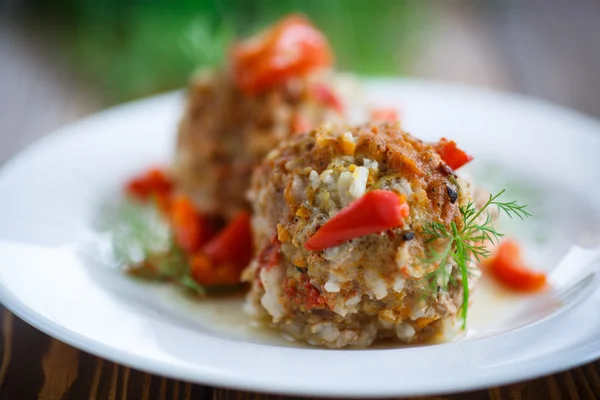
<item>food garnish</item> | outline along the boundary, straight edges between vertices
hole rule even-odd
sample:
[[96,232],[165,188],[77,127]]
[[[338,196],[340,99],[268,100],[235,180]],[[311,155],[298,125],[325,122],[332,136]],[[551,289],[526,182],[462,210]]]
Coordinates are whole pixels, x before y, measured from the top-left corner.
[[[488,201],[478,210],[472,200],[465,206],[459,207],[463,226],[459,228],[455,221],[450,222],[450,229],[447,229],[441,222],[432,222],[424,226],[423,232],[432,237],[426,242],[430,244],[427,257],[424,261],[429,264],[439,265],[437,269],[426,276],[432,290],[439,288],[445,290],[450,281],[444,278],[448,273],[444,267],[453,259],[461,272],[463,291],[463,300],[461,314],[463,321],[463,330],[466,326],[469,300],[469,293],[468,278],[470,273],[468,265],[472,258],[479,262],[491,256],[491,252],[486,246],[486,242],[498,245],[499,239],[505,235],[493,227],[493,221],[488,209],[491,206],[495,206],[511,218],[517,217],[522,220],[532,215],[526,209],[527,205],[520,205],[515,201],[503,202],[498,199],[505,193],[504,189],[495,195],[490,195]],[[442,251],[435,250],[433,244],[442,244]]]
[[344,107],[342,101],[338,95],[333,91],[331,87],[321,82],[316,82],[318,83],[313,84],[312,89],[314,95],[318,102],[330,107],[337,112],[341,114],[344,110]]
[[183,250],[187,253],[195,253],[213,236],[214,232],[207,218],[199,213],[193,203],[187,196],[181,195],[177,195],[172,198],[169,215],[169,220],[171,224],[174,236],[175,243]]
[[245,211],[241,211],[234,217],[230,223],[213,238],[201,249],[203,253],[216,264],[231,265],[240,270],[247,266],[253,254],[252,238],[249,213]]
[[158,168],[153,168],[140,175],[135,177],[128,182],[126,186],[126,192],[130,195],[142,201],[148,200],[152,196],[161,196],[168,195],[171,191],[173,187],[173,184],[171,180],[164,171]]
[[380,108],[375,108],[370,111],[370,117],[371,121],[376,122],[394,122],[399,120],[398,112],[395,108],[389,107],[378,107]]
[[130,197],[117,204],[116,208],[107,214],[107,219],[103,221],[110,235],[112,260],[117,266],[137,277],[153,280],[166,280],[182,286],[199,295],[205,295],[205,289],[191,278],[186,262],[186,255],[173,241],[172,232],[164,215],[155,202],[142,202]]
[[239,88],[247,94],[256,94],[283,83],[292,77],[304,75],[314,70],[330,66],[333,58],[329,45],[324,35],[311,24],[307,19],[300,15],[291,15],[280,22],[273,27],[251,38],[241,42],[234,46],[231,57],[234,77]]
[[409,214],[409,207],[404,197],[393,192],[385,190],[373,190],[365,194],[343,209],[328,221],[314,234],[305,242],[305,248],[310,251],[317,251],[336,246],[348,240],[370,234],[381,232],[390,229],[403,226],[403,221]]
[[547,284],[546,274],[531,270],[527,266],[523,259],[521,249],[518,243],[514,240],[506,239],[499,244],[492,255],[485,264],[493,277],[500,283],[509,288],[516,291],[530,293],[537,292],[545,288]]
[[472,160],[474,158],[456,146],[458,145],[453,141],[442,138],[436,146],[436,150],[447,165],[454,170],[456,170]]
[[191,274],[195,281],[206,286],[230,286],[239,284],[241,272],[249,263],[253,254],[252,239],[250,225],[250,215],[242,210],[232,221],[198,251],[191,255],[190,264]]
[[187,196],[172,193],[173,186],[167,172],[155,168],[131,180],[126,186],[127,199],[120,204],[110,228],[114,256],[132,275],[157,280],[167,280],[183,286],[200,295],[239,287],[241,271],[250,261],[253,250],[249,214],[243,211],[219,232],[212,220],[201,213]]

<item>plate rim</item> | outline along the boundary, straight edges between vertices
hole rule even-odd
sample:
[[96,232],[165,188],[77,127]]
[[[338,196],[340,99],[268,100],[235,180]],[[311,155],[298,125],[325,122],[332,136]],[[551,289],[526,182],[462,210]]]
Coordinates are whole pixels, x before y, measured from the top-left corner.
[[197,375],[191,376],[187,371],[170,367],[165,363],[156,363],[152,359],[133,353],[122,351],[115,353],[113,348],[65,328],[46,317],[37,313],[25,304],[20,302],[0,283],[0,301],[5,308],[36,329],[79,350],[124,366],[167,378],[204,385],[236,390],[298,396],[325,396],[333,398],[360,398],[367,396],[374,398],[384,398],[392,396],[416,396],[453,394],[487,389],[537,378],[575,368],[600,359],[600,339],[596,342],[597,348],[587,352],[588,344],[566,349],[529,360],[528,363],[535,363],[548,358],[564,360],[563,353],[573,354],[578,349],[584,354],[578,358],[569,358],[570,361],[563,363],[545,363],[546,368],[530,369],[530,373],[521,374],[517,376],[509,374],[483,379],[466,387],[457,380],[455,384],[438,388],[423,388],[422,390],[400,391],[391,387],[386,390],[374,391],[367,390],[363,392],[338,390],[332,391],[320,387],[316,388],[298,387],[299,390],[285,386],[270,386],[223,378],[207,372],[204,376]]
[[[343,397],[359,397],[363,396],[382,397],[400,395],[404,396],[434,394],[445,394],[484,389],[491,386],[502,385],[534,378],[576,367],[600,358],[600,341],[591,343],[596,346],[577,357],[561,357],[567,349],[549,355],[545,355],[528,361],[533,362],[543,357],[567,362],[548,362],[542,365],[546,368],[531,369],[530,373],[517,376],[505,374],[465,386],[464,382],[458,381],[453,387],[431,388],[411,392],[394,390],[394,387],[362,392],[345,392],[338,387],[333,386],[333,390],[322,387],[304,387],[300,390],[288,390],[284,387],[274,386],[256,385],[228,376],[224,378],[208,373],[202,376],[188,376],[189,371],[175,368],[170,369],[167,363],[158,363],[138,354],[122,351],[115,352],[113,348],[69,329],[37,312],[12,294],[4,284],[0,281],[0,302],[11,312],[32,326],[48,335],[89,353],[129,367],[163,376],[207,385],[270,393],[283,393],[293,395],[301,395]],[[34,151],[42,150],[48,143],[58,139],[65,139],[75,134],[87,124],[94,124],[96,120],[128,111],[133,107],[145,107],[154,102],[164,101],[181,93],[181,90],[112,107],[64,126],[38,139],[10,158],[0,168],[0,183]],[[380,84],[392,81],[396,84],[412,84],[451,88],[463,91],[472,91],[474,96],[494,96],[504,101],[519,101],[547,108],[548,112],[555,112],[597,126],[600,133],[600,120],[537,98],[454,83],[415,79],[380,78],[374,79],[367,78],[366,82]],[[572,353],[583,350],[591,344],[582,344],[568,350]]]

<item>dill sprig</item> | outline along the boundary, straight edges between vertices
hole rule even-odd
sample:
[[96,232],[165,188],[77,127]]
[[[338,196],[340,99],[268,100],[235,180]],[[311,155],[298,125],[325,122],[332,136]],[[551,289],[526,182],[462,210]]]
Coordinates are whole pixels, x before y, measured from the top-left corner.
[[[469,298],[468,278],[471,274],[469,263],[474,258],[478,263],[492,254],[485,245],[486,240],[496,245],[504,235],[494,228],[489,208],[494,206],[511,218],[517,217],[522,220],[532,215],[526,209],[527,205],[520,205],[515,201],[503,202],[498,199],[505,193],[504,189],[495,195],[490,195],[488,201],[478,210],[472,200],[465,206],[460,207],[460,212],[463,223],[460,229],[453,220],[450,224],[449,230],[444,224],[437,222],[432,222],[424,226],[423,232],[431,237],[425,242],[430,244],[425,261],[426,264],[438,265],[437,269],[426,276],[430,289],[434,290],[438,287],[446,289],[449,284],[455,284],[455,280],[446,266],[453,259],[460,271],[463,291],[463,302],[461,310],[461,316],[463,320],[462,329],[466,327]],[[437,241],[443,243],[441,250],[435,250],[431,243]]]
[[112,263],[136,276],[153,280],[168,280],[188,289],[199,296],[207,294],[205,288],[197,283],[190,275],[189,261],[184,253],[174,242],[173,235],[168,223],[161,214],[155,202],[145,204],[129,199],[125,199],[106,212],[104,222],[101,226],[110,236],[110,248]]

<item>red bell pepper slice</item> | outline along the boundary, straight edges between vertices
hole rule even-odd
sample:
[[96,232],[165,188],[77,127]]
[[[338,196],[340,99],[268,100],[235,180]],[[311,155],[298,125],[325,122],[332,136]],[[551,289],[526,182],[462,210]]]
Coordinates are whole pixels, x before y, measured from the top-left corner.
[[232,265],[241,270],[248,265],[253,255],[253,245],[250,221],[250,216],[247,212],[242,211],[220,232],[212,239],[202,247],[202,252],[213,262],[218,265]]
[[397,110],[393,108],[386,108],[382,107],[380,108],[376,108],[371,110],[370,115],[370,119],[374,122],[395,122],[399,120],[399,116]]
[[465,152],[457,147],[456,143],[454,141],[450,141],[444,138],[442,138],[439,143],[435,146],[436,150],[441,157],[444,162],[451,168],[455,170],[459,168],[474,159]]
[[373,190],[365,194],[342,210],[328,221],[314,234],[308,240],[303,247],[310,251],[317,251],[336,246],[351,239],[403,226],[403,221],[409,214],[409,206],[406,202],[405,197],[390,191],[382,190]]
[[328,308],[326,299],[316,287],[311,284],[307,274],[303,272],[298,279],[289,277],[284,283],[283,290],[285,295],[290,301],[307,309],[310,310],[317,308]]
[[523,292],[536,292],[541,290],[547,286],[547,276],[543,273],[530,270],[524,263],[518,243],[512,240],[504,240],[499,244],[492,257],[488,260],[487,264],[492,275],[498,282],[511,289]]
[[285,18],[271,28],[257,35],[234,46],[231,56],[233,74],[238,87],[247,94],[255,94],[274,87],[283,83],[293,77],[304,75],[316,69],[326,67],[332,64],[333,57],[328,42],[322,33],[318,30],[303,16],[294,14]]
[[190,273],[195,281],[204,286],[227,285],[236,285],[240,283],[240,270],[229,265],[217,265],[204,254],[198,253],[191,257],[190,262]]
[[153,168],[142,174],[131,179],[126,185],[126,192],[130,195],[140,200],[148,200],[152,195],[161,196],[166,196],[170,194],[173,187],[173,183],[171,180],[163,170],[157,168]]
[[325,84],[321,83],[317,83],[312,86],[312,91],[314,96],[317,101],[331,108],[340,114],[343,113],[344,109],[343,103],[336,93],[334,92],[332,88]]
[[258,266],[257,270],[264,269],[268,270],[278,265],[281,259],[281,242],[278,240],[276,235],[274,235],[270,243],[266,246],[259,252],[257,256]]

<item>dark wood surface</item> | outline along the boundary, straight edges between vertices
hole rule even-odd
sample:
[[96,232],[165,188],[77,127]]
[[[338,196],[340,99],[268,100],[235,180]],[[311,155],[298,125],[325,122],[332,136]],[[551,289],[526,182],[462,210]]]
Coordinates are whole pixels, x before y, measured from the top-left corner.
[[[483,7],[479,2],[432,1],[431,14],[435,19],[434,27],[423,42],[412,66],[411,75],[457,81],[536,96],[577,109],[596,117],[600,117],[600,1],[508,0]],[[148,374],[112,363],[75,349],[36,330],[2,308],[0,344],[0,400],[45,399],[271,399],[289,398],[200,386]],[[53,56],[53,51],[31,33],[0,17],[0,163],[40,136],[66,123],[92,113],[101,107],[90,89],[75,79],[69,69]],[[572,370],[530,381],[463,394],[427,397],[431,399],[600,399],[600,360]]]

